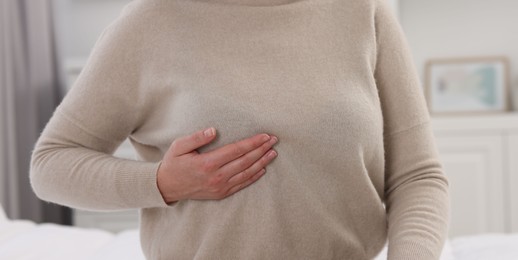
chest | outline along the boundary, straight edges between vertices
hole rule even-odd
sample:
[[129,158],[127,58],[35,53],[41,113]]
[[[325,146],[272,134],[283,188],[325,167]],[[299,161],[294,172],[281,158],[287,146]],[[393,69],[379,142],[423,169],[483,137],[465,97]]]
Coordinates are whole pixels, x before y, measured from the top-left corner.
[[[312,18],[307,20],[284,24],[290,29],[284,33],[266,25],[259,26],[255,24],[236,26],[236,21],[215,27],[193,23],[191,31],[176,32],[180,38],[160,46],[172,51],[168,54],[152,57],[153,61],[149,63],[143,82],[147,82],[150,95],[157,97],[150,106],[150,112],[143,125],[133,135],[134,141],[158,148],[157,152],[163,154],[174,139],[211,126],[217,127],[218,136],[217,140],[197,150],[204,152],[264,132],[277,135],[283,145],[319,150],[331,149],[337,152],[346,152],[361,146],[364,151],[379,149],[382,132],[382,120],[379,100],[372,72],[374,39],[368,37],[368,29],[363,36],[349,37],[345,29],[335,36],[318,29],[337,26],[337,20]],[[243,22],[253,23],[253,19]]]

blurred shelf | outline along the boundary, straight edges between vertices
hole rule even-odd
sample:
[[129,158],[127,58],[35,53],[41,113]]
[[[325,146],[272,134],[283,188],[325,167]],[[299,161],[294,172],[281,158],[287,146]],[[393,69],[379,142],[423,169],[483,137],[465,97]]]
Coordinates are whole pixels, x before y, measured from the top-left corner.
[[500,113],[465,115],[455,115],[433,116],[431,120],[433,129],[438,133],[456,131],[454,132],[479,131],[495,131],[499,132],[503,131],[517,131],[518,127],[518,111],[508,111],[510,112]]

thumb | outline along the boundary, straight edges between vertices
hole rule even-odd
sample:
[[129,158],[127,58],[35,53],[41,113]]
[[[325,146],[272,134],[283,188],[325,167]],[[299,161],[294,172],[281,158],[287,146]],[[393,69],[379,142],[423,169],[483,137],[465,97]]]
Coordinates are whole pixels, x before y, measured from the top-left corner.
[[214,138],[216,135],[216,129],[213,127],[211,127],[206,129],[197,131],[189,135],[181,137],[177,139],[172,143],[171,147],[173,155],[178,156],[184,154],[189,153],[198,148],[214,140]]

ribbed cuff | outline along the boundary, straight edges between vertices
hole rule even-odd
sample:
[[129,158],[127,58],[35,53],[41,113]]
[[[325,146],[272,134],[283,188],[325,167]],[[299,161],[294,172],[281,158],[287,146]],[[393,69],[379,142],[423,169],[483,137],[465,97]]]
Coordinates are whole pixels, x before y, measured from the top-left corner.
[[116,178],[116,185],[118,193],[122,199],[126,204],[127,207],[138,208],[165,207],[170,207],[176,204],[174,203],[167,204],[164,200],[157,185],[157,172],[161,162],[129,161],[131,165],[126,168],[131,170],[119,173]]
[[400,241],[391,243],[389,238],[387,260],[417,260],[415,259],[424,260],[440,260],[440,253],[442,248],[434,248],[430,245],[423,245],[418,243],[414,241],[406,241],[402,242]]

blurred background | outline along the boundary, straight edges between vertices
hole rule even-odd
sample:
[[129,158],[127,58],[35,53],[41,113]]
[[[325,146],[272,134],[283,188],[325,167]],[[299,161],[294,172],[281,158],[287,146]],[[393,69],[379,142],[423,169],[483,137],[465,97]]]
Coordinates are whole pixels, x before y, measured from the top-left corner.
[[[451,182],[452,215],[450,237],[496,232],[509,233],[518,232],[518,124],[517,97],[518,79],[518,1],[512,0],[392,0],[390,3],[406,35],[430,110],[437,143],[445,170]],[[39,201],[33,194],[28,182],[29,160],[34,143],[57,105],[74,82],[102,30],[117,17],[129,0],[44,0],[38,1],[0,1],[0,81],[0,201],[9,218],[104,229],[115,232],[138,227],[138,216],[136,211],[101,213],[73,210]],[[132,147],[126,141],[114,155],[133,159]]]

